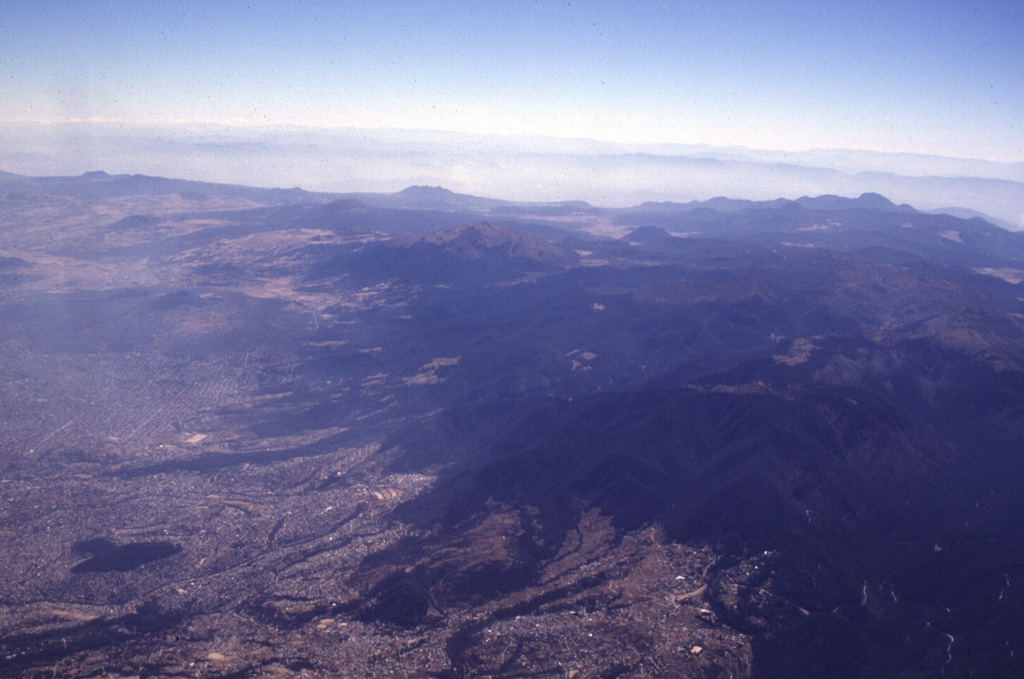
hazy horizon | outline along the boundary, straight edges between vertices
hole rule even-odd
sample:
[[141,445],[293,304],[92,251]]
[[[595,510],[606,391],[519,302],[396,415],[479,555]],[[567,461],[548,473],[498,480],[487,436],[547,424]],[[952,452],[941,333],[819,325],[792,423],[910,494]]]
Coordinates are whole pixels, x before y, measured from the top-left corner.
[[622,4],[604,2],[467,4],[446,0],[365,4],[225,2],[204,6],[178,1],[139,5],[123,2],[45,2],[0,4],[0,83],[0,169],[28,174],[74,174],[95,170],[327,191],[393,191],[418,183],[513,200],[581,200],[612,206],[652,200],[689,200],[723,196],[758,199],[832,193],[852,196],[869,190],[926,209],[954,206],[977,210],[1024,229],[1024,143],[1019,121],[1024,105],[1024,50],[1017,34],[1024,20],[1021,3],[887,3],[868,6],[803,2]]
[[233,126],[19,123],[0,127],[0,170],[33,176],[76,175],[99,169],[113,174],[142,174],[205,181],[332,192],[395,192],[412,185],[442,186],[456,192],[517,201],[581,200],[607,207],[622,207],[648,201],[691,201],[721,196],[760,200],[827,194],[854,196],[870,191],[924,210],[958,207],[982,212],[1010,227],[1024,228],[1024,165],[923,155],[823,149],[799,152],[704,145],[615,144],[593,140],[517,135],[481,135],[442,131],[341,128],[325,129],[285,126],[257,128]]
[[0,9],[0,40],[6,46],[0,72],[6,95],[0,103],[0,121],[102,121],[128,124],[169,123],[451,130],[470,134],[535,135],[626,143],[669,143],[780,149],[849,148],[1024,162],[1019,120],[1024,106],[1024,50],[1018,36],[1024,13],[1020,3],[884,3],[871,6],[801,2],[647,4],[632,6],[604,2],[467,4],[437,0],[372,4],[224,2],[205,7],[181,1],[139,5],[125,2],[5,3]]

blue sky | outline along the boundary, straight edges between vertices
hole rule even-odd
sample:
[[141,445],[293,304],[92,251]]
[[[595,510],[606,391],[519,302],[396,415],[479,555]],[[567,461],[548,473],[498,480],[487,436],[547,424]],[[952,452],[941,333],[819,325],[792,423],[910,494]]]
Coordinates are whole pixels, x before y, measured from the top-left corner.
[[780,149],[847,148],[910,152],[1024,162],[1024,2],[646,2],[634,7],[621,2],[211,2],[10,2],[0,3],[0,121],[105,120],[129,123],[206,122],[251,126],[276,125],[395,128],[587,138],[612,141],[700,143]]

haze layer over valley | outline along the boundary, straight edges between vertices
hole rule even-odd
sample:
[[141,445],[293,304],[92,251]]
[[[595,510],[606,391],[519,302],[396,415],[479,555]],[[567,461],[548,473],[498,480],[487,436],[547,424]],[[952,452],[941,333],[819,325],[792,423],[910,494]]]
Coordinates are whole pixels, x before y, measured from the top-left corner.
[[723,196],[759,200],[829,194],[855,196],[867,192],[881,193],[898,203],[909,203],[922,210],[961,208],[980,212],[1009,229],[1024,229],[1024,163],[1006,163],[915,154],[839,150],[777,151],[705,145],[617,143],[523,135],[488,135],[420,130],[352,128],[321,129],[295,126],[248,127],[223,125],[142,125],[95,123],[8,123],[0,128],[0,168],[28,175],[77,175],[101,166],[113,173],[187,177],[258,186],[298,186],[317,191],[398,191],[411,184],[446,187],[456,192],[525,201],[558,201],[582,199],[601,205],[623,207],[649,201],[685,202]]
[[753,200],[729,198],[600,208],[583,201],[521,202],[416,185],[393,193],[315,193],[95,172],[70,178],[0,174],[0,400],[0,577],[0,676],[804,677],[1012,676],[1020,673],[1024,594],[1019,587],[1024,381],[1024,237],[978,218],[924,212],[875,193]]

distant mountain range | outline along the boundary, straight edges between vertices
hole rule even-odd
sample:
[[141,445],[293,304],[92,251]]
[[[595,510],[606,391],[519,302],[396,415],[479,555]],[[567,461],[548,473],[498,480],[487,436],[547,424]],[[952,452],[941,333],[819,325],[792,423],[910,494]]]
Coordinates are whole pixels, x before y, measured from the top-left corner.
[[0,191],[8,193],[19,193],[64,196],[96,200],[109,199],[121,196],[156,195],[178,194],[189,200],[199,200],[211,195],[247,198],[273,204],[292,204],[316,200],[318,195],[298,189],[262,189],[242,186],[137,175],[111,175],[103,171],[90,171],[78,177],[28,177],[0,171]]
[[[619,207],[651,201],[685,202],[723,196],[760,200],[831,194],[849,196],[875,192],[928,211],[953,205],[987,214],[1009,228],[1024,229],[1024,164],[906,154],[824,149],[796,152],[690,145],[627,145],[590,141],[402,130],[204,127],[183,125],[152,126],[7,123],[0,132],[0,168],[32,175],[68,175],[103,167],[114,173],[215,177],[222,183],[268,186],[296,186],[325,193],[394,191],[405,186],[444,186],[464,195],[491,196],[518,202],[561,202],[582,199],[594,204]],[[68,143],[90,149],[88,154],[67,154]],[[420,204],[421,209],[436,209],[444,204]]]
[[[864,193],[854,199],[834,195],[755,201],[720,197],[686,203],[668,202],[645,202],[631,208],[600,208],[583,201],[560,201],[551,203],[517,202],[455,193],[442,187],[412,186],[395,193],[339,193],[311,192],[300,189],[271,189],[137,175],[111,175],[101,171],[91,171],[77,177],[30,177],[0,171],[0,191],[33,195],[59,195],[95,199],[125,196],[178,194],[191,201],[210,196],[224,196],[244,198],[271,205],[285,205],[334,201],[354,201],[351,206],[361,205],[378,208],[489,213],[509,217],[525,214],[536,216],[556,217],[585,212],[593,214],[619,214],[626,212],[676,213],[703,209],[723,213],[754,209],[774,209],[793,204],[812,210],[841,210],[860,209],[899,212],[916,212],[908,204],[896,205],[877,193]],[[952,207],[930,212],[970,218],[975,216],[1008,228],[1012,227],[979,212],[962,208]]]

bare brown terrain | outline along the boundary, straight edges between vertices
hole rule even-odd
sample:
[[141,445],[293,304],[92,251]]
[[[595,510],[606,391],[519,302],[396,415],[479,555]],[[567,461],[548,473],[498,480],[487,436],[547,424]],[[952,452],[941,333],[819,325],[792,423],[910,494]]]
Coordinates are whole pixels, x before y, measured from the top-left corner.
[[[404,374],[354,374],[335,384],[317,375],[301,375],[304,350],[359,346],[358,315],[384,306],[401,308],[406,291],[379,285],[347,289],[309,288],[303,249],[367,241],[323,228],[270,228],[188,246],[187,237],[233,223],[214,214],[260,207],[250,199],[148,195],[95,200],[7,197],[0,221],[4,254],[24,260],[26,275],[3,286],[3,303],[32,315],[21,332],[4,332],[0,373],[3,455],[0,579],[0,675],[49,677],[406,676],[630,676],[702,676],[708,666],[739,676],[750,666],[749,640],[705,609],[707,586],[718,582],[710,548],[671,544],[654,528],[620,535],[595,512],[584,514],[534,584],[503,596],[453,605],[429,600],[424,624],[409,627],[367,619],[365,597],[376,583],[402,577],[403,568],[366,566],[363,561],[419,531],[391,517],[390,510],[432,484],[432,475],[389,472],[378,434],[349,432],[365,417],[381,419],[407,392],[437,383],[459,358],[434,357]],[[516,560],[505,544],[521,535],[519,510],[508,508],[432,557],[431,568],[471,569]],[[112,545],[174,546],[132,562],[91,566],[89,541],[100,538]],[[361,409],[278,432],[261,425],[323,404],[348,404],[355,392]],[[133,290],[149,307],[138,316],[112,309],[107,295]],[[150,256],[151,245],[176,239],[187,244]],[[151,300],[167,302],[154,319]],[[358,347],[365,357],[389,349]]]

